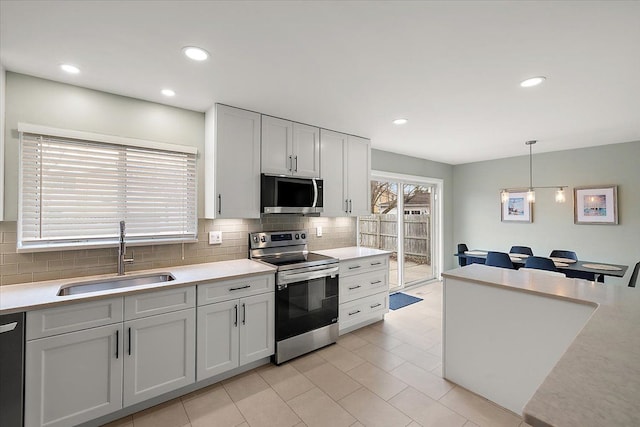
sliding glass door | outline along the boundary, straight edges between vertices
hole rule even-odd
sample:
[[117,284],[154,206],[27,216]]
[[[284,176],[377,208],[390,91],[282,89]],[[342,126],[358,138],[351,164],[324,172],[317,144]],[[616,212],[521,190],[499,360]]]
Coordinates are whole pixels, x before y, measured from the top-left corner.
[[442,184],[436,180],[432,182],[426,178],[378,173],[373,173],[371,184],[371,203],[372,215],[358,218],[359,246],[388,250],[392,253],[389,279],[391,292],[428,281],[439,277],[439,269],[434,262],[438,257],[439,246],[437,237],[439,233],[438,226],[438,195]]

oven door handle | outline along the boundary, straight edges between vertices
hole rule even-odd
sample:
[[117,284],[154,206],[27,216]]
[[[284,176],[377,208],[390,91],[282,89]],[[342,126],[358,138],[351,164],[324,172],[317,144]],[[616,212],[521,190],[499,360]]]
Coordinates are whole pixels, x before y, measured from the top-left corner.
[[303,281],[319,278],[333,276],[338,273],[339,269],[339,265],[335,267],[318,269],[318,270],[307,271],[300,273],[278,273],[278,284],[283,285]]

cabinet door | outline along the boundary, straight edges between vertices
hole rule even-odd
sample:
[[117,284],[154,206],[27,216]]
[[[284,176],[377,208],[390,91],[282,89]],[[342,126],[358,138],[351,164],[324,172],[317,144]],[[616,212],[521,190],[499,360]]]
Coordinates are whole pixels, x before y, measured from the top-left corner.
[[28,341],[26,345],[25,396],[25,426],[67,426],[76,425],[118,410],[122,408],[123,348],[122,324],[105,326]]
[[[210,218],[260,218],[260,130],[261,116],[257,113],[221,105],[215,105],[215,121],[211,119],[212,111],[207,112],[205,135],[205,189],[207,193],[205,199],[205,217]],[[214,193],[210,194],[211,181],[214,181]]]
[[343,176],[344,164],[344,150],[347,143],[347,135],[323,129],[320,130],[320,157],[322,158],[321,169],[321,177],[323,180],[324,191],[323,195],[324,203],[323,216],[336,217],[341,217],[346,215],[346,199]]
[[274,293],[269,293],[241,299],[239,308],[240,340],[240,355],[239,364],[242,365],[274,354],[275,344],[275,297]]
[[262,122],[261,157],[261,169],[262,173],[282,175],[291,175],[293,171],[293,122],[273,117],[262,115]]
[[197,381],[231,370],[239,365],[239,353],[238,300],[234,300],[197,307]]
[[126,336],[124,364],[124,406],[128,406],[148,399],[195,382],[195,308],[124,322]]
[[298,123],[293,123],[293,174],[296,176],[314,178],[320,178],[320,151],[319,128]]
[[370,199],[370,144],[369,140],[362,138],[349,135],[347,148],[348,154],[346,154],[348,160],[345,169],[345,191],[348,195],[349,203],[349,214],[354,216],[371,214]]

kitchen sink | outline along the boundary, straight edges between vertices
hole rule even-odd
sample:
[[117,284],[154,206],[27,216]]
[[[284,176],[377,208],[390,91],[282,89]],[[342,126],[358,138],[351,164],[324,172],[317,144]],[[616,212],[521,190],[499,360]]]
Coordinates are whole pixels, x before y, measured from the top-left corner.
[[142,285],[165,282],[175,280],[175,277],[169,273],[155,273],[151,274],[130,276],[121,276],[110,278],[83,282],[79,282],[63,285],[58,292],[58,296],[74,295],[99,291],[123,288]]

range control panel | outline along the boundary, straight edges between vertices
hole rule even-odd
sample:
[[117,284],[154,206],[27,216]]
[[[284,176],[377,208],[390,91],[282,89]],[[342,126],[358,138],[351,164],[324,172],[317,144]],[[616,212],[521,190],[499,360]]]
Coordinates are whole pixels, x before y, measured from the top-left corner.
[[273,232],[267,232],[249,233],[249,239],[250,247],[253,249],[275,247],[290,246],[305,245],[307,242],[307,230],[299,230],[297,231]]

